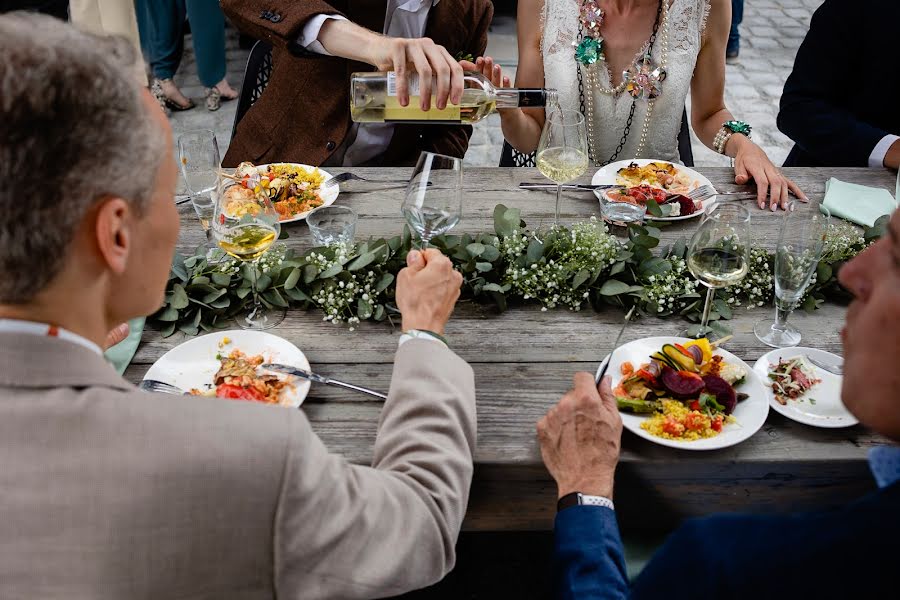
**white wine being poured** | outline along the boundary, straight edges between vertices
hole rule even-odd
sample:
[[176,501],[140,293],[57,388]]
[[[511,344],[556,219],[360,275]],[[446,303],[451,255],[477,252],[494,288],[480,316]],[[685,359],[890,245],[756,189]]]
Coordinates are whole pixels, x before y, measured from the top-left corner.
[[725,287],[736,283],[744,277],[748,270],[748,264],[743,254],[738,251],[730,249],[708,248],[703,248],[695,251],[688,257],[688,266],[691,273],[705,285],[712,288]]
[[558,184],[569,182],[585,173],[588,166],[588,158],[586,154],[574,148],[558,147],[550,147],[538,153],[536,161],[538,169],[545,177]]
[[219,246],[228,254],[240,260],[248,261],[253,260],[263,255],[274,242],[276,235],[275,231],[271,228],[256,224],[249,224],[236,227],[219,240]]
[[[480,73],[466,72],[464,76],[464,91],[459,105],[448,104],[444,109],[438,109],[434,103],[434,91],[430,110],[424,112],[420,107],[418,75],[414,73],[409,76],[409,103],[404,108],[399,101],[396,73],[391,72],[355,73],[351,75],[350,105],[351,117],[354,122],[389,123],[471,124],[480,121],[498,109],[521,107],[541,107],[555,103],[557,96],[555,90],[497,88]],[[436,91],[436,84],[431,88]]]

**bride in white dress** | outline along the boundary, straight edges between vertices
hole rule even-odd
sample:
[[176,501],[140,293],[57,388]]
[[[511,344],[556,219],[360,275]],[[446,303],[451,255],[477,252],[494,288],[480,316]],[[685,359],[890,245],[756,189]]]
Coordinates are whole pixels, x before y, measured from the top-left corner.
[[[679,162],[677,138],[688,91],[692,92],[691,123],[698,138],[708,147],[734,158],[735,182],[742,185],[753,179],[757,183],[759,207],[784,208],[790,203],[788,189],[804,200],[802,191],[781,173],[761,148],[750,140],[724,104],[725,53],[731,18],[730,0],[519,0],[517,18],[519,59],[515,87],[544,87],[558,90],[561,108],[582,112],[586,116],[591,159],[595,165],[631,158],[656,158]],[[537,147],[545,116],[544,109],[508,109],[500,111],[504,136],[519,152],[530,153]],[[511,83],[489,56],[472,63],[462,62],[465,69],[481,71],[498,86],[508,87]]]

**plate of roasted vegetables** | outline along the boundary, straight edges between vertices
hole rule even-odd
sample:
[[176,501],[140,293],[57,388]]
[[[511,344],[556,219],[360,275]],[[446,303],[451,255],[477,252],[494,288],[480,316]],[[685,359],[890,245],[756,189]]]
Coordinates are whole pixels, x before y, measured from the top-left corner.
[[263,363],[282,363],[307,371],[311,368],[303,352],[286,340],[266,332],[242,330],[233,330],[207,334],[191,339],[175,347],[161,357],[146,373],[145,378],[171,384],[194,396],[203,396],[288,407],[300,407],[310,388],[311,382],[261,369]]
[[322,189],[322,184],[332,178],[331,174],[321,169],[308,165],[293,163],[274,163],[259,165],[244,161],[236,169],[234,177],[243,187],[258,194],[263,193],[267,194],[279,216],[280,223],[289,223],[305,219],[311,211],[322,206],[329,206],[335,202],[339,194],[339,185],[329,185]]
[[[665,221],[673,221],[693,218],[702,214],[716,202],[715,196],[702,201],[695,201],[688,197],[689,192],[703,185],[712,186],[711,182],[701,174],[689,168],[664,161],[651,159],[634,159],[614,162],[603,167],[595,173],[591,183],[597,185],[615,185],[620,187],[607,190],[597,190],[595,194],[604,195],[607,200],[613,202],[624,202],[644,207],[646,219]],[[650,199],[660,207],[661,216],[654,216],[646,209]]]
[[754,371],[768,383],[767,392],[770,406],[777,412],[793,420],[810,426],[826,428],[838,428],[856,425],[858,421],[846,408],[841,399],[842,377],[820,368],[809,361],[807,356],[827,365],[840,365],[843,361],[840,357],[826,351],[813,348],[792,347],[774,350],[761,357],[754,365]]
[[746,363],[727,351],[716,347],[705,338],[697,340],[675,337],[650,337],[634,341],[617,348],[607,371],[612,377],[612,386],[622,418],[624,427],[641,437],[665,446],[693,450],[711,450],[731,446],[746,440],[761,428],[768,414],[769,406],[765,388],[758,375]]

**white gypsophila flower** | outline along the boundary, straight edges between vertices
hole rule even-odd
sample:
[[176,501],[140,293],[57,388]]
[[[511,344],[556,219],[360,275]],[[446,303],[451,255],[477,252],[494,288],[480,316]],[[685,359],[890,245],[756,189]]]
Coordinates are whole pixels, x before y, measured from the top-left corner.
[[689,303],[681,298],[686,295],[696,293],[699,283],[688,271],[685,260],[672,255],[668,260],[672,268],[668,271],[658,275],[652,275],[648,277],[649,284],[645,285],[645,291],[648,303],[655,303],[658,307],[656,312],[660,313],[668,311],[674,312],[682,309]]

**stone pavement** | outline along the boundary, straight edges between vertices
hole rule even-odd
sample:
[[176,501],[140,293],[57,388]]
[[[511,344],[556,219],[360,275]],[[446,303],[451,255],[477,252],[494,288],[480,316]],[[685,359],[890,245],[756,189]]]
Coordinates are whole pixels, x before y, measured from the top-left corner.
[[[741,50],[739,59],[726,67],[726,104],[735,116],[750,123],[754,128],[753,137],[766,151],[775,164],[782,164],[792,145],[791,141],[777,130],[776,121],[779,101],[784,83],[792,68],[795,54],[807,31],[812,13],[825,0],[745,0],[744,18],[741,28]],[[171,122],[175,136],[189,129],[206,128],[215,130],[223,156],[230,140],[236,102],[224,103],[219,111],[212,113],[203,108],[203,90],[197,78],[195,61],[188,39],[183,63],[175,79],[185,93],[199,104],[194,110],[171,114]],[[471,166],[494,166],[498,163],[503,140],[499,117],[495,115],[476,125],[465,163]],[[488,53],[514,75],[517,60],[517,52],[514,17],[498,14],[490,31]],[[239,49],[235,31],[230,29],[227,37],[228,79],[236,89],[241,86],[248,51]],[[698,166],[725,166],[730,161],[706,148],[694,136],[693,143],[695,162]]]

